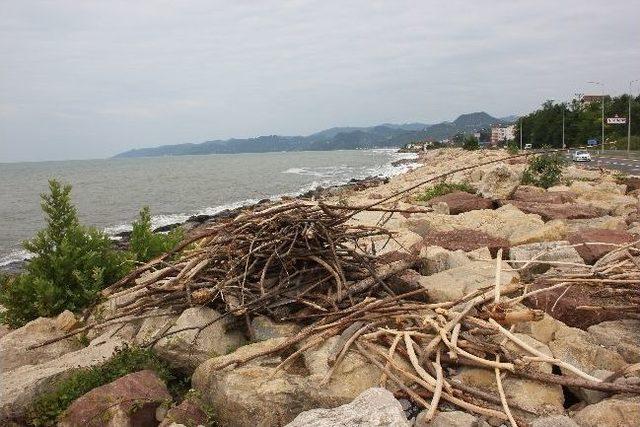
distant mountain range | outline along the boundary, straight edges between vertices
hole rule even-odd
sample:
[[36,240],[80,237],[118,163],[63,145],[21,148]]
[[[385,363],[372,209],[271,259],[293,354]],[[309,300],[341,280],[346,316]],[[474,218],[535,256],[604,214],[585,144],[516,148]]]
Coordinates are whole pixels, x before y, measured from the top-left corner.
[[387,123],[369,127],[337,127],[328,129],[306,136],[284,136],[274,135],[243,139],[216,140],[199,143],[188,143],[130,150],[116,155],[116,158],[211,154],[255,153],[289,151],[321,151],[347,149],[363,149],[400,147],[410,142],[431,139],[438,140],[451,137],[458,133],[470,133],[488,129],[491,125],[513,123],[518,117],[495,118],[485,112],[478,112],[462,115],[452,122],[433,124],[416,123],[394,124]]

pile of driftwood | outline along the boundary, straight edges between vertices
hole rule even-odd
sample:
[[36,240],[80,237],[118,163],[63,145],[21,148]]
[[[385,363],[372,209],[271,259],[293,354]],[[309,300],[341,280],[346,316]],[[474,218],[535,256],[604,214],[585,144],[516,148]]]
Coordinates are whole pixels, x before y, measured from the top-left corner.
[[118,282],[103,291],[103,295],[116,303],[109,320],[142,316],[151,309],[164,308],[182,308],[195,305],[208,305],[237,316],[261,313],[279,319],[302,313],[313,315],[337,311],[342,307],[354,304],[368,296],[391,293],[384,279],[409,267],[413,261],[409,260],[381,265],[374,254],[376,248],[366,242],[372,239],[379,241],[378,250],[393,238],[392,233],[380,227],[347,225],[347,215],[321,206],[294,201],[255,211],[250,210],[231,220],[224,221],[189,238],[173,251],[140,267]]

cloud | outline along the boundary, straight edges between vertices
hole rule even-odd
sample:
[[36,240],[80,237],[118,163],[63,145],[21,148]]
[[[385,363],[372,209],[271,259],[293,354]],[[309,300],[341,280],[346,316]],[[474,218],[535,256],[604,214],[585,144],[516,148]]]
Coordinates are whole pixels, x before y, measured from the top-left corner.
[[3,2],[0,17],[0,145],[0,161],[103,157],[131,148],[265,134],[305,134],[331,126],[366,125],[392,121],[438,122],[465,112],[483,110],[499,116],[530,111],[547,98],[562,99],[587,90],[586,80],[603,80],[609,93],[622,93],[640,68],[639,32],[636,21],[640,5],[614,0],[605,8],[597,1],[410,1],[291,1],[233,2],[198,0],[187,2],[157,1],[82,2],[62,0],[58,1]]

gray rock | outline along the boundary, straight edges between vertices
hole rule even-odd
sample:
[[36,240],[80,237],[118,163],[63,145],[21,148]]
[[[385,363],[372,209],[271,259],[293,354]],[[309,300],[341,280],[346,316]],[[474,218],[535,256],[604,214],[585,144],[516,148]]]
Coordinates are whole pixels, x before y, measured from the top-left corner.
[[414,427],[478,427],[478,418],[468,413],[461,411],[436,411],[435,415],[430,421],[426,421],[425,418],[427,411],[423,411],[417,416]]
[[577,423],[567,416],[563,415],[556,415],[558,416],[542,417],[535,420],[531,423],[531,427],[580,427]]
[[225,318],[211,324],[198,333],[197,327],[203,327],[220,317],[219,313],[212,309],[205,307],[194,307],[186,310],[182,313],[168,332],[176,331],[186,328],[192,328],[168,336],[158,341],[154,348],[158,355],[176,367],[188,370],[192,370],[205,361],[213,357],[226,354],[247,343],[241,331],[233,330],[229,320]]
[[277,338],[295,335],[301,328],[301,326],[290,322],[277,323],[264,316],[257,316],[252,320],[251,325],[253,329],[255,340],[262,341],[273,338]]
[[467,264],[470,262],[469,258],[463,250],[451,251],[438,246],[429,246],[422,249],[420,254],[421,260],[421,266],[420,273],[423,275],[429,275]]
[[38,318],[28,323],[22,327],[9,332],[0,339],[0,364],[3,373],[27,365],[33,365],[49,361],[73,351],[79,350],[82,346],[78,340],[74,337],[69,338],[32,350],[26,350],[29,346],[43,342],[49,339],[55,338],[63,335],[64,331],[59,328],[55,318]]
[[76,351],[67,353],[55,359],[36,365],[25,365],[8,372],[3,372],[0,378],[0,384],[2,384],[2,392],[0,396],[0,422],[11,420],[21,419],[24,415],[30,402],[37,396],[52,390],[56,380],[65,376],[77,369],[95,366],[103,363],[115,353],[116,349],[124,344],[119,338],[110,338],[106,335],[97,339],[102,344],[94,344]]
[[478,192],[484,197],[492,199],[507,199],[514,193],[521,181],[521,176],[518,172],[513,171],[504,163],[498,163],[485,172],[479,184]]
[[381,388],[370,388],[362,393],[350,403],[331,409],[314,409],[300,414],[286,427],[383,427],[409,427],[410,425],[405,416],[401,405],[388,390]]
[[[578,264],[584,264],[584,260],[580,256],[575,248],[571,247],[569,241],[557,241],[553,242],[540,242],[514,246],[510,247],[510,255],[511,265],[515,268],[525,267],[519,273],[525,277],[530,277],[534,274],[540,274],[545,272],[553,266],[552,262],[568,262]],[[528,264],[521,261],[526,261],[534,259],[539,262]],[[548,261],[552,263],[544,263],[539,261]],[[561,265],[556,267],[562,268]]]
[[632,319],[623,319],[614,321],[606,321],[599,324],[591,326],[587,329],[594,341],[618,353],[629,363],[640,363],[640,320]]
[[576,413],[573,418],[576,423],[582,427],[598,427],[605,426],[628,427],[638,427],[640,418],[640,396],[634,396],[616,395],[598,403],[587,406]]

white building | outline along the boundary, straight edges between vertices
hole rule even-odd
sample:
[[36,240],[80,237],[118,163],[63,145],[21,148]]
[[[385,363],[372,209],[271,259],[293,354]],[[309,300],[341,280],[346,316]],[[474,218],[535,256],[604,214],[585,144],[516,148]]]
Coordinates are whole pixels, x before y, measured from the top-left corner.
[[501,142],[510,141],[515,139],[515,123],[514,125],[504,126],[493,126],[491,129],[491,143],[495,145]]

